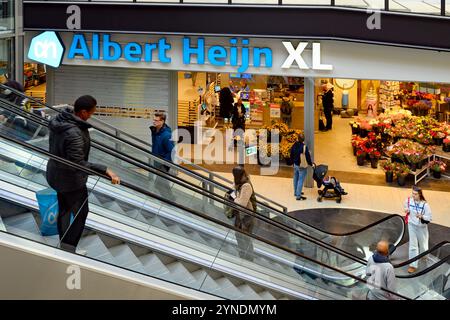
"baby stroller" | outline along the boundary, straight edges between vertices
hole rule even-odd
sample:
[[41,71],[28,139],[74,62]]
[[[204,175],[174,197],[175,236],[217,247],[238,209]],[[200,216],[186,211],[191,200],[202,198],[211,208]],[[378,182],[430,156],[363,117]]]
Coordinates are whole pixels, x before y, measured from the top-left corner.
[[319,189],[324,185],[324,190],[318,190],[319,197],[317,199],[318,202],[321,202],[323,198],[330,199],[336,199],[336,203],[340,203],[342,199],[342,195],[346,195],[347,194],[342,187],[337,179],[334,177],[327,176],[328,166],[326,165],[319,165],[313,164],[313,178],[316,182]]

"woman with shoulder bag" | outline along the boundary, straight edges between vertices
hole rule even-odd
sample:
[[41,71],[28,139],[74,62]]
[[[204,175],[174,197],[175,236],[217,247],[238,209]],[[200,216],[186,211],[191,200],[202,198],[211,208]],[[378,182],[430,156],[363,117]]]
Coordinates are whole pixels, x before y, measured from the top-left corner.
[[[409,260],[428,250],[429,246],[429,239],[428,224],[432,219],[431,210],[423,195],[422,189],[416,186],[413,186],[412,191],[412,195],[408,197],[404,204],[404,209],[408,217],[407,220],[409,236]],[[411,262],[408,269],[408,273],[412,273],[416,271],[418,266],[418,260]]]
[[[237,165],[232,171],[234,179],[234,183],[236,192],[236,196],[234,202],[252,211],[256,211],[255,204],[256,204],[256,200],[253,187],[248,176],[243,167]],[[237,232],[235,234],[239,250],[239,255],[241,258],[253,261],[253,245],[251,239],[247,235]],[[243,231],[251,234],[255,225],[255,218],[249,214],[241,212],[236,213],[235,227]]]

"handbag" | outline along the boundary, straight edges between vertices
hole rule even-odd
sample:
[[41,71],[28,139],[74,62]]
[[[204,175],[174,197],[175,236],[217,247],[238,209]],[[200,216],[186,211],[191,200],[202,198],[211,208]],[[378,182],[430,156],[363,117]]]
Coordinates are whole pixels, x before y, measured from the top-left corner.
[[[237,210],[229,206],[225,206],[225,214],[227,217],[227,218],[231,219],[236,215],[237,211]],[[234,202],[234,198],[233,198],[232,194],[234,191],[235,190],[230,190],[226,192],[224,196],[226,200],[233,202]]]
[[41,220],[40,231],[43,236],[52,236],[58,234],[57,221],[57,217],[59,209],[58,203],[57,194],[55,190],[51,188],[47,188],[36,192],[36,198],[38,202]]
[[[42,236],[53,236],[58,234],[57,219],[59,211],[57,193],[54,189],[50,188],[45,188],[47,189],[40,190],[36,192],[36,198],[38,202],[40,215],[41,219],[40,230]],[[74,217],[72,212],[71,215],[70,224],[72,224]]]
[[409,217],[409,213],[408,211],[404,217],[405,224],[408,224]]

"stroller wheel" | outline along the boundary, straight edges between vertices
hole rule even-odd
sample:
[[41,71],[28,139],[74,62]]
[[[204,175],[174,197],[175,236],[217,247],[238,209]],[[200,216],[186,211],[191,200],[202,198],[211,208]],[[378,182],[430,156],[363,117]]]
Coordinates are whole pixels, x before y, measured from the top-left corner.
[[317,199],[318,202],[322,202],[322,198],[320,195]]
[[318,190],[318,194],[321,195],[322,195],[322,190]]

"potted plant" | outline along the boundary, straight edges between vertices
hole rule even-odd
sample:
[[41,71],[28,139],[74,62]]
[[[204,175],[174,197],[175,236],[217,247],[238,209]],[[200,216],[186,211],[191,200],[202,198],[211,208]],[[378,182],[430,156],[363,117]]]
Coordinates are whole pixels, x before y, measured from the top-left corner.
[[352,135],[358,135],[360,130],[359,124],[355,121],[350,121],[349,124],[351,128],[352,132]]
[[395,171],[394,169],[395,174],[397,177],[397,182],[399,186],[404,186],[406,183],[406,178],[410,172],[410,170],[408,166],[407,165],[398,163],[395,167]]
[[404,154],[406,159],[410,165],[410,169],[413,171],[416,171],[418,164],[420,161],[422,157],[420,153],[414,150],[411,151]]
[[389,158],[386,160],[382,160],[380,163],[382,167],[385,172],[385,178],[387,183],[391,183],[393,182],[393,178],[395,166],[394,165]]
[[450,136],[448,136],[444,139],[443,140],[443,148],[442,148],[444,152],[450,152]]
[[371,163],[371,167],[376,169],[378,166],[378,160],[380,159],[381,155],[381,154],[377,149],[373,148],[372,148],[369,153]]
[[365,161],[366,156],[366,152],[362,149],[358,149],[356,153],[357,159],[357,163],[359,166],[363,166]]
[[440,160],[435,160],[431,162],[430,163],[430,169],[431,169],[433,173],[433,177],[439,179],[441,178],[441,173],[446,171],[446,163]]
[[444,132],[438,131],[438,129],[432,129],[430,132],[431,135],[433,139],[433,142],[434,144],[439,146],[443,144],[443,141],[446,136]]

